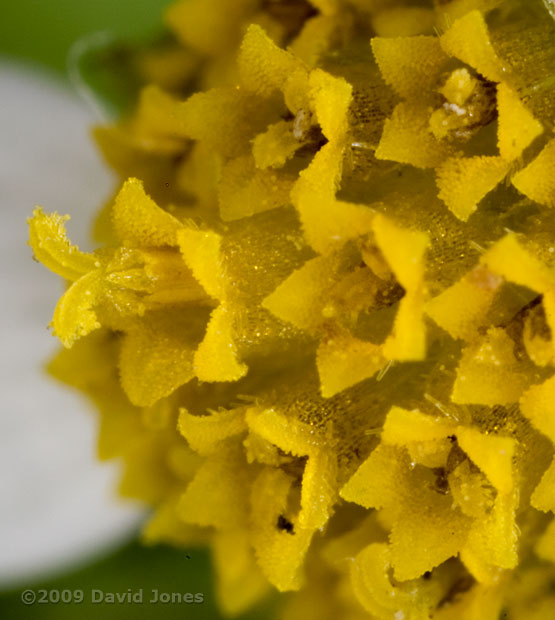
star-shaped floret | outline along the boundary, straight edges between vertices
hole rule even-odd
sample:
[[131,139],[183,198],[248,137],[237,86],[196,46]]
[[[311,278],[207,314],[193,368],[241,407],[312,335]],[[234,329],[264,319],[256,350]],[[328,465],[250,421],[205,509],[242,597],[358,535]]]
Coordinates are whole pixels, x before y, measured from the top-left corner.
[[[456,283],[426,303],[426,313],[453,337],[466,340],[468,344],[462,352],[452,393],[453,403],[490,405],[516,403],[530,386],[542,380],[542,375],[537,368],[549,365],[555,356],[555,346],[550,335],[554,326],[553,309],[553,297],[555,290],[555,278],[549,269],[528,250],[523,247],[513,232],[493,244],[481,257],[478,265]],[[496,326],[491,311],[504,286],[525,286],[530,292],[531,304],[515,316],[508,314],[505,318],[505,327]],[[517,354],[515,335],[511,335],[512,325],[522,333],[522,347],[527,356]]]
[[[359,250],[345,243],[338,251],[311,259],[294,272],[263,301],[263,305],[276,316],[320,338],[317,359],[322,395],[328,397],[364,379],[372,376],[387,365],[389,360],[419,360],[425,358],[426,336],[423,313],[426,290],[424,282],[424,258],[428,242],[427,236],[420,232],[403,229],[384,216],[369,211],[367,228],[353,229],[352,234],[361,237],[366,233],[372,235],[373,242],[362,241]],[[361,312],[377,308],[396,290],[404,290],[391,331],[382,344],[366,341],[353,335],[352,330]]]
[[[179,428],[193,449],[206,457],[180,501],[180,514],[187,523],[204,526],[211,526],[223,531],[245,529],[261,569],[271,583],[281,590],[298,589],[302,582],[303,561],[314,533],[326,524],[336,497],[336,461],[322,433],[292,417],[259,407],[241,407],[233,410],[215,412],[202,416],[195,416],[182,409],[179,420]],[[299,481],[301,485],[300,498],[295,487]],[[300,480],[296,479],[295,468],[299,470]]]
[[[226,222],[292,203],[297,207],[309,243],[318,249],[335,238],[329,219],[322,217],[321,209],[327,207],[338,221],[347,221],[350,214],[358,221],[365,218],[365,208],[336,202],[335,194],[341,178],[343,159],[348,145],[349,115],[353,89],[344,79],[335,77],[321,69],[312,69],[291,52],[278,47],[260,26],[251,25],[245,34],[238,58],[238,84],[236,88],[218,89],[194,95],[180,107],[181,132],[219,154],[221,170],[218,192],[221,216]],[[307,167],[297,180],[299,164]],[[322,201],[311,194],[316,187]],[[299,161],[295,166],[288,165],[294,157]],[[316,214],[316,203],[321,210]]]
[[[221,217],[228,222],[291,203],[289,195],[297,175],[284,164],[301,148],[319,148],[320,136],[313,117],[314,112],[309,95],[309,69],[297,56],[278,47],[261,27],[253,24],[248,29],[242,43],[238,59],[238,87],[219,88],[194,95],[181,105],[178,115],[181,132],[218,155],[217,165],[221,170],[218,182],[218,194]],[[283,120],[290,115],[294,118]]]
[[[384,79],[405,100],[399,103],[386,123],[376,154],[377,159],[388,159],[422,168],[435,168],[440,197],[459,219],[466,221],[475,210],[479,202],[509,174],[527,147],[543,133],[543,126],[530,112],[512,87],[509,72],[493,48],[485,21],[481,13],[474,10],[457,19],[441,37],[426,36],[372,39],[372,48]],[[460,149],[478,131],[498,117],[497,137],[498,155],[465,155]],[[526,171],[515,177],[515,184],[532,193]],[[449,69],[454,59],[465,65],[453,70]],[[437,96],[442,98],[443,104],[437,109]],[[541,161],[536,165],[542,169],[547,165]],[[545,201],[545,192],[536,194]]]
[[397,578],[402,581],[415,579],[458,553],[471,572],[480,580],[488,580],[494,567],[511,568],[516,564],[514,513],[517,498],[514,488],[513,460],[516,445],[514,438],[483,433],[477,429],[458,424],[453,420],[393,407],[388,414],[383,430],[380,444],[340,492],[343,498],[370,508],[384,509],[391,524],[391,562]]
[[[30,222],[30,243],[39,258],[72,283],[57,305],[52,322],[54,332],[66,347],[103,325],[124,332],[120,357],[121,383],[134,405],[151,405],[193,377],[193,354],[202,336],[207,317],[206,307],[213,303],[198,284],[177,250],[177,232],[185,226],[169,213],[159,208],[145,193],[139,181],[130,178],[118,195],[112,210],[113,231],[123,245],[116,249],[99,250],[94,254],[82,253],[67,241],[62,218],[56,214],[46,215],[38,208]],[[190,304],[202,306],[191,312]]]
[[[503,281],[527,288],[541,296],[542,305],[545,311],[545,319],[552,332],[555,328],[555,277],[550,269],[544,264],[529,250],[523,246],[516,234],[509,233],[494,243],[481,257],[477,266],[457,282],[426,303],[426,313],[453,337],[472,341],[488,324],[488,313],[496,295],[500,292]],[[555,345],[551,344],[552,349],[555,354]]]

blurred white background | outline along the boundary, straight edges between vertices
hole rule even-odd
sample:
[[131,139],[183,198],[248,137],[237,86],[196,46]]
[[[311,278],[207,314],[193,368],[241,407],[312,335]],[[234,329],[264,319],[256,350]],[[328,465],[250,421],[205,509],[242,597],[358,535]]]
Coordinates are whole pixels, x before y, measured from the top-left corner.
[[115,493],[117,464],[100,464],[95,457],[96,419],[93,410],[82,397],[50,379],[44,374],[42,366],[59,345],[47,329],[56,302],[63,290],[62,280],[31,259],[26,222],[36,204],[42,205],[45,210],[72,214],[68,235],[84,249],[90,249],[87,239],[92,215],[113,189],[113,180],[96,153],[89,134],[91,124],[97,121],[83,101],[50,78],[18,65],[0,62],[0,210],[2,221],[0,232],[2,299],[0,306],[1,343],[0,412],[0,588],[11,587],[88,560],[135,532],[142,515],[140,508],[118,499]]

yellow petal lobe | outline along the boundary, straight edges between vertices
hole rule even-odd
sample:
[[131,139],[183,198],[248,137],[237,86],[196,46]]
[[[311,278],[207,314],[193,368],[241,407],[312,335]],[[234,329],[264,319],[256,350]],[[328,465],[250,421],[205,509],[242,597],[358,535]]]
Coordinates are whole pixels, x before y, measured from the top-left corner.
[[29,244],[32,248],[36,258],[51,270],[67,280],[74,281],[99,266],[97,260],[93,255],[81,252],[78,247],[71,244],[67,238],[65,228],[65,223],[70,216],[61,216],[56,213],[47,215],[43,212],[41,207],[36,207],[33,213],[33,217],[28,219],[29,229]]
[[524,195],[538,203],[550,207],[555,207],[555,139],[552,139],[535,159],[522,170],[515,174],[512,180],[513,185]]
[[156,247],[161,246],[177,246],[177,232],[183,226],[177,219],[159,207],[144,191],[142,182],[131,177],[125,183],[116,198],[112,213],[112,220],[115,232],[119,239],[130,246]]

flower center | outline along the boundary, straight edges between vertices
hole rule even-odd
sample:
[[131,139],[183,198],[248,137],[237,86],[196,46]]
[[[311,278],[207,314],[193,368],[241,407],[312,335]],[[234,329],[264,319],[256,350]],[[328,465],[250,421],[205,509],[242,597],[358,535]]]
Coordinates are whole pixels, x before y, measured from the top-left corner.
[[454,70],[445,77],[442,84],[438,89],[442,100],[441,106],[433,112],[430,118],[430,127],[436,138],[463,141],[467,141],[481,128],[487,125],[497,117],[496,98],[496,85],[464,67]]

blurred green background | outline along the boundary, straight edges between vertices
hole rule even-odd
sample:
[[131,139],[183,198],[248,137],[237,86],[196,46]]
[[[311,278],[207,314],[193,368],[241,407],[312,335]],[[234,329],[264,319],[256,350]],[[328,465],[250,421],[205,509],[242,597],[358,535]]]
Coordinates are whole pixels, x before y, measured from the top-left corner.
[[[0,618],[13,620],[30,618],[63,620],[77,617],[92,620],[126,617],[130,619],[183,618],[216,620],[221,617],[216,608],[209,557],[207,551],[196,549],[185,551],[162,546],[147,548],[132,540],[108,557],[98,559],[91,564],[42,582],[25,584],[14,590],[0,593]],[[0,20],[0,58],[31,63],[51,73],[52,77],[69,83],[67,72],[68,53],[75,42],[91,34],[102,31],[113,35],[114,40],[131,45],[146,41],[158,35],[162,28],[162,11],[172,0],[6,0],[2,5],[2,14]],[[112,592],[127,592],[130,587],[134,593],[143,588],[145,601],[149,599],[153,588],[167,592],[201,592],[204,596],[204,604],[90,604],[90,590],[97,589]],[[21,601],[21,594],[27,587],[33,589],[84,590],[84,601],[80,604],[37,604],[26,606]],[[256,609],[240,620],[270,617],[267,609]]]
[[130,52],[147,43],[155,40],[163,34],[163,11],[173,0],[17,0],[13,2],[7,0],[3,3],[0,21],[0,56],[25,61],[50,72],[52,76],[76,88],[76,72],[80,81],[85,82],[104,118],[112,118],[124,112],[133,105],[140,86],[135,73],[129,69]]
[[170,4],[172,0],[5,0],[2,4],[0,23],[0,54],[37,63],[55,72],[61,77],[66,77],[66,64],[69,50],[74,42],[89,34],[104,31],[111,33],[117,38],[130,42],[140,42],[157,33],[162,27],[162,15],[164,7]]
[[[178,620],[219,620],[221,616],[217,609],[212,585],[209,558],[205,551],[194,549],[188,551],[159,546],[152,548],[142,546],[137,542],[132,542],[110,556],[81,569],[48,581],[24,585],[16,590],[0,594],[0,618],[12,620],[72,620],[79,617],[88,620],[120,620],[124,618],[131,620]],[[38,598],[40,589],[50,591],[83,591],[83,603],[48,602],[25,605],[22,601],[22,593],[30,587]],[[93,590],[125,594],[130,590],[133,595],[143,589],[143,603],[108,603],[91,601]],[[150,603],[153,588],[161,592],[203,594],[203,603]],[[253,620],[269,617],[269,609],[257,608],[235,620]]]

